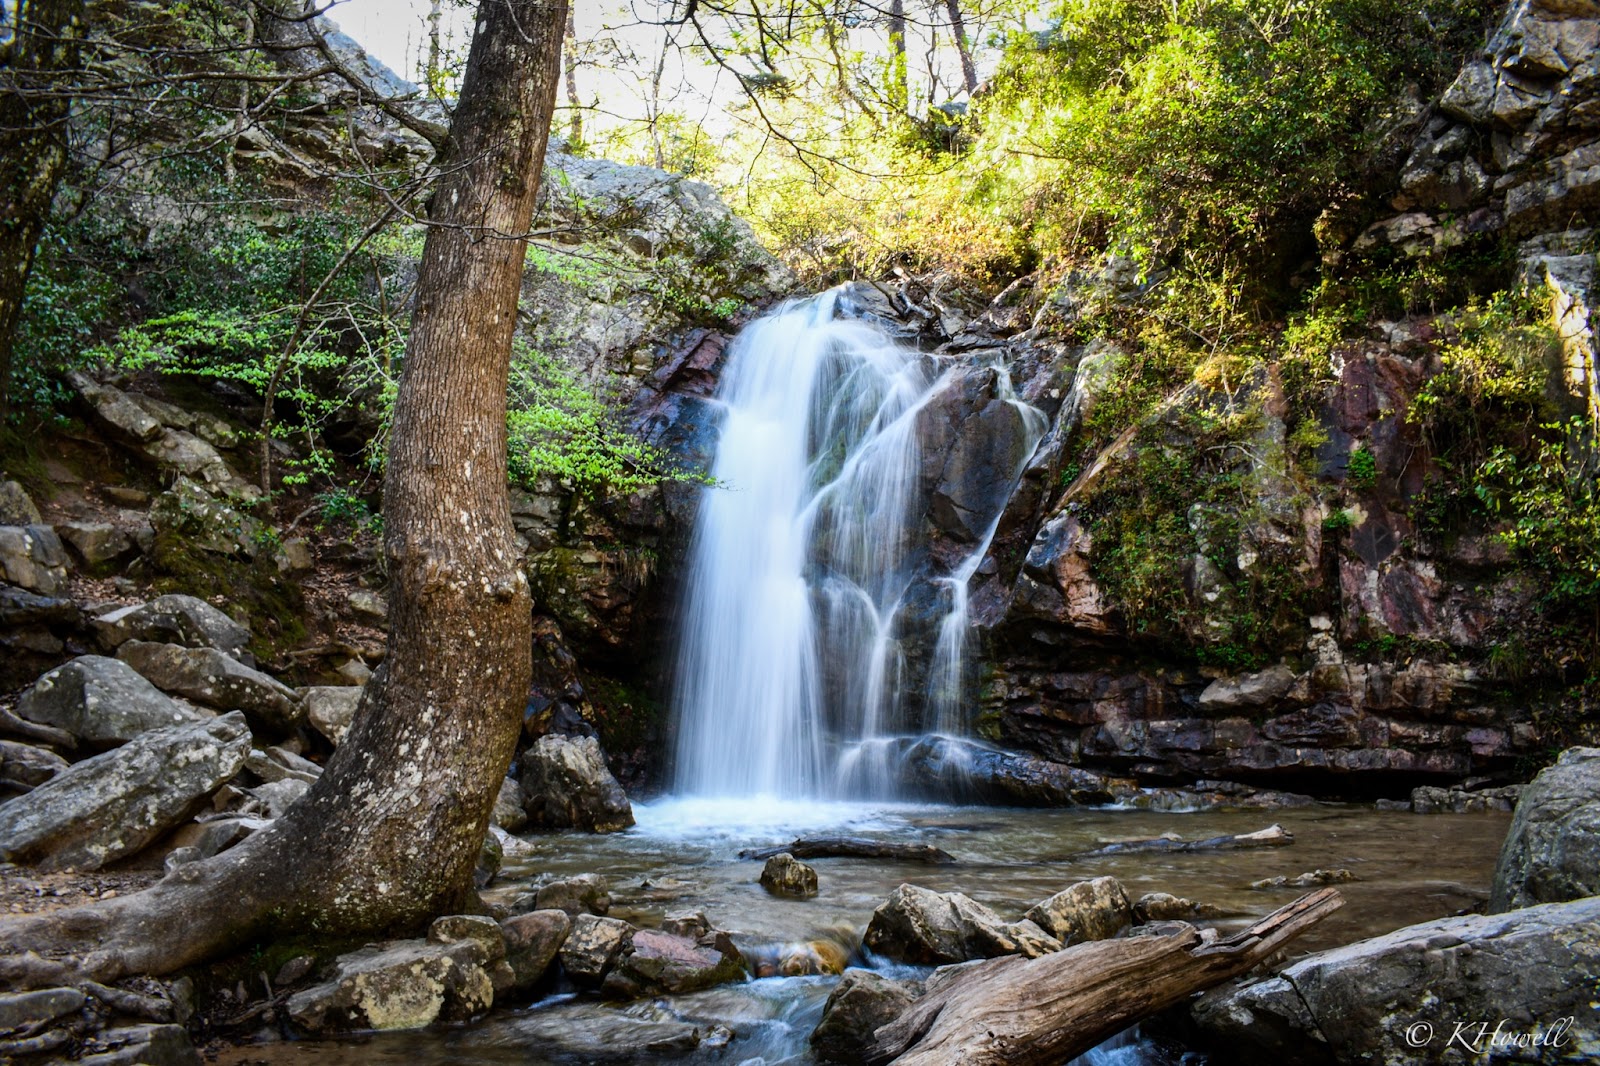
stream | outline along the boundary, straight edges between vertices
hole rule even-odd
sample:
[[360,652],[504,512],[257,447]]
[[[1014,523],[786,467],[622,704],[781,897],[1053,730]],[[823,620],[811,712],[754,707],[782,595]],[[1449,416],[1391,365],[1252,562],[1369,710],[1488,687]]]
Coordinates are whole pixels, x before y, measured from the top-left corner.
[[[1348,904],[1289,947],[1295,956],[1472,908],[1485,899],[1509,814],[1426,816],[1332,804],[1284,810],[1175,813],[1109,809],[1040,810],[958,806],[668,799],[636,805],[637,827],[611,836],[562,833],[528,836],[529,852],[508,859],[501,875],[484,893],[492,901],[507,902],[539,883],[578,873],[601,873],[611,882],[612,914],[641,926],[655,926],[669,913],[701,909],[753,959],[775,962],[810,941],[847,945],[856,952],[871,911],[901,882],[965,892],[1009,919],[1074,881],[1107,874],[1121,878],[1131,897],[1158,890],[1216,905],[1226,915],[1212,923],[1226,930],[1271,911],[1306,889],[1251,890],[1251,881],[1323,868],[1347,868],[1359,880],[1339,885]],[[591,995],[552,989],[536,1002],[456,1027],[236,1048],[217,1060],[224,1064],[406,1064],[728,1063],[746,1066],[813,1063],[806,1043],[836,976],[766,977],[699,993],[613,1006]],[[756,883],[762,863],[738,858],[738,852],[826,832],[932,843],[956,857],[956,864],[933,866],[880,860],[816,859],[821,893],[804,902],[770,896]],[[1277,821],[1294,834],[1292,846],[1233,851],[1076,857],[1107,842],[1176,833],[1188,840],[1253,831]],[[1152,1066],[1204,1059],[1127,1033],[1077,1060],[1102,1066]],[[683,1045],[684,1022],[715,1034],[693,1051]],[[852,954],[851,964],[911,972]]]

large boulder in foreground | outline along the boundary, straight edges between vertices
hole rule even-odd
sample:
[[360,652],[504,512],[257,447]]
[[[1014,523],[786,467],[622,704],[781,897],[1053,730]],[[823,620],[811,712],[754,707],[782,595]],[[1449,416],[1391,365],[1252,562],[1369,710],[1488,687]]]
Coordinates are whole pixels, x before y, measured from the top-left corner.
[[607,766],[598,742],[594,738],[548,735],[541,738],[523,754],[521,780],[524,804],[530,827],[552,829],[575,828],[598,832],[613,832],[635,825],[630,800]]
[[1497,865],[1489,907],[1492,913],[1542,903],[1560,902],[1600,894],[1600,748],[1572,748],[1562,754],[1554,765],[1545,769],[1522,792]]
[[1032,958],[1061,949],[1061,943],[1029,920],[1006,924],[994,911],[961,893],[939,893],[912,884],[901,884],[874,913],[864,936],[864,944],[876,953],[903,962],[924,965],[940,965],[1014,954]]
[[240,770],[251,747],[251,736],[242,714],[236,712],[213,719],[143,733],[117,749],[73,765],[26,794],[0,805],[0,859],[55,868],[97,869],[136,852],[192,816],[209,795]]
[[42,675],[18,700],[15,714],[28,721],[66,731],[79,741],[98,749],[118,745],[152,730],[204,720],[212,716],[170,698],[124,662],[101,656],[82,656]]
[[[1592,975],[1600,971],[1600,897],[1497,914],[1444,918],[1308,957],[1266,980],[1205,995],[1190,1010],[1207,1041],[1227,1049],[1228,1062],[1276,1066],[1289,1061],[1314,1066],[1447,1061],[1476,1062],[1491,1059],[1554,1063],[1594,1062],[1600,1055],[1600,1020],[1596,1016]],[[1495,1044],[1497,1024],[1503,1041],[1521,1041],[1523,1052],[1511,1055],[1517,1044]],[[1453,1039],[1458,1061],[1444,1056]]]
[[130,640],[175,644],[194,648],[211,647],[242,660],[251,635],[248,629],[220,610],[193,596],[168,593],[145,603],[117,609],[99,616],[93,622],[97,637],[105,648],[113,649]]

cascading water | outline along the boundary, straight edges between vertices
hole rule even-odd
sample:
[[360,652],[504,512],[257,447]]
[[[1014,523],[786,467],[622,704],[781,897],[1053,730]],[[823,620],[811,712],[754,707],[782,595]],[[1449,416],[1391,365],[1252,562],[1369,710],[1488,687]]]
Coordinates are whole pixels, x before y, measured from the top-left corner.
[[[979,544],[948,574],[928,573],[919,416],[953,373],[863,321],[838,317],[841,294],[838,289],[806,301],[790,303],[749,327],[732,346],[720,394],[724,418],[712,474],[718,485],[705,492],[695,525],[675,697],[679,728],[675,784],[681,795],[804,798],[891,793],[879,739],[908,731],[907,692],[925,693],[930,723],[949,731],[958,716],[966,625],[966,585],[987,549],[998,514]],[[909,678],[899,616],[909,588],[919,579],[949,586],[929,676]],[[997,371],[998,386],[1026,417],[1029,453],[1042,430],[1043,416],[1009,395],[1009,379]]]

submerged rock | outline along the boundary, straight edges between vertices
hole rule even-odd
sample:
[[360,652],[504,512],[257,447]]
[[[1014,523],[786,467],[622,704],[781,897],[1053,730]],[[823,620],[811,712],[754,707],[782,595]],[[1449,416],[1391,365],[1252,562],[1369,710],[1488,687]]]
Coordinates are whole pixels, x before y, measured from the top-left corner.
[[1168,921],[1185,921],[1193,919],[1213,919],[1223,916],[1222,910],[1213,905],[1159,892],[1142,894],[1133,905],[1134,916],[1140,924]]
[[1490,912],[1600,895],[1600,748],[1572,748],[1563,753],[1554,765],[1545,769],[1523,791],[1498,861],[1489,904]]
[[1284,875],[1258,880],[1251,883],[1250,888],[1254,890],[1261,890],[1283,888],[1303,888],[1351,882],[1359,880],[1349,869],[1319,869],[1291,877]]
[[819,1022],[809,1039],[813,1052],[820,1062],[862,1066],[868,1061],[865,1053],[872,1043],[876,1029],[895,1020],[913,1004],[920,993],[918,983],[889,978],[870,970],[849,969],[830,994]]
[[1026,917],[1061,942],[1063,946],[1112,938],[1134,921],[1133,906],[1119,881],[1109,876],[1079,882],[1036,905],[1026,913]]
[[79,741],[100,748],[117,745],[154,729],[202,721],[212,716],[170,698],[124,662],[100,656],[81,656],[45,674],[17,700],[16,714],[25,720],[66,731]]
[[818,877],[814,868],[796,859],[788,853],[781,853],[767,859],[759,878],[760,883],[770,894],[799,898],[810,898],[818,893]]
[[302,1029],[321,1034],[368,1029],[412,1029],[443,1020],[466,1020],[490,1008],[495,996],[483,944],[470,939],[448,945],[415,940],[370,947],[337,958],[331,980],[292,995],[286,1004],[289,1017]]
[[961,893],[940,893],[910,884],[901,884],[874,913],[864,936],[864,944],[874,952],[900,961],[924,965],[939,965],[1013,954],[1031,958],[1061,949],[1062,944],[1029,919],[1008,924],[989,908]]
[[[1452,1046],[1463,1061],[1588,1062],[1600,1055],[1600,1031],[1594,1010],[1592,982],[1575,978],[1600,969],[1600,897],[1545,905],[1505,913],[1440,919],[1308,957],[1265,980],[1205,995],[1190,1010],[1207,1041],[1227,1050],[1228,1061],[1255,1066],[1431,1062],[1445,1061]],[[1497,1031],[1522,1045],[1491,1043]]]
[[25,795],[0,805],[0,856],[9,861],[37,863],[48,868],[96,869],[136,852],[189,818],[210,793],[241,769],[252,739],[242,715],[236,712],[218,718],[146,732],[114,750],[76,764]]
[[577,828],[597,832],[614,832],[634,825],[633,811],[625,793],[607,767],[598,742],[594,738],[550,735],[541,738],[522,756],[522,784],[524,805],[531,827],[552,829]]

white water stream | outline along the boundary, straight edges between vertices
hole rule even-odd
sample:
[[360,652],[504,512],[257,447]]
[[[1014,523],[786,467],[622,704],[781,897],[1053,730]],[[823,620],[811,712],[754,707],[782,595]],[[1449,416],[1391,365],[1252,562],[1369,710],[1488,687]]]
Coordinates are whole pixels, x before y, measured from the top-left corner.
[[[839,317],[839,289],[781,307],[735,339],[719,396],[725,415],[712,474],[718,486],[706,490],[695,525],[674,701],[677,714],[676,790],[680,795],[758,800],[886,796],[894,794],[884,738],[922,729],[959,732],[966,694],[967,584],[983,559],[1000,517],[995,515],[980,543],[947,575],[926,573],[926,524],[919,416],[955,373],[860,320]],[[900,617],[908,590],[917,579],[938,584],[947,606],[925,676],[911,677]],[[1021,411],[1030,450],[1044,430],[1044,415],[1011,397],[1009,378],[997,368],[997,393]]]

